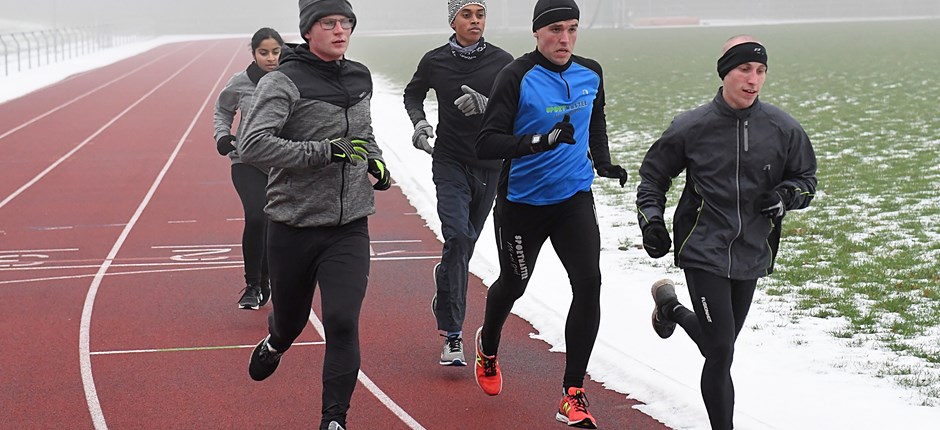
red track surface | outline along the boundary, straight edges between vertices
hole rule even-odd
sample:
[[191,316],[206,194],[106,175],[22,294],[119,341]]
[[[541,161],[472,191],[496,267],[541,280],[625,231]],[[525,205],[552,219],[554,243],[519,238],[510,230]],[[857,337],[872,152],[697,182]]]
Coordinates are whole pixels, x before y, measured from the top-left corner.
[[[0,290],[7,304],[1,318],[0,361],[0,428],[314,428],[319,420],[322,346],[315,327],[309,327],[283,360],[277,372],[265,382],[252,382],[246,373],[250,349],[266,332],[267,308],[257,313],[235,309],[242,282],[240,240],[242,210],[231,182],[228,160],[217,155],[211,138],[212,107],[222,84],[248,60],[242,40],[168,45],[118,63],[71,78],[0,106]],[[566,428],[552,418],[560,396],[564,354],[549,353],[547,344],[529,338],[532,327],[513,315],[505,327],[500,357],[505,379],[503,395],[488,397],[473,381],[472,368],[445,368],[436,364],[441,345],[428,304],[433,291],[430,274],[441,246],[396,187],[377,196],[378,213],[370,219],[374,253],[370,284],[362,315],[362,372],[402,412],[397,415],[361,382],[356,390],[348,423],[351,429],[408,429]],[[661,424],[631,407],[636,403],[593,382],[585,387],[601,429],[663,429]],[[470,287],[466,332],[472,333],[481,320],[486,288],[474,277]]]

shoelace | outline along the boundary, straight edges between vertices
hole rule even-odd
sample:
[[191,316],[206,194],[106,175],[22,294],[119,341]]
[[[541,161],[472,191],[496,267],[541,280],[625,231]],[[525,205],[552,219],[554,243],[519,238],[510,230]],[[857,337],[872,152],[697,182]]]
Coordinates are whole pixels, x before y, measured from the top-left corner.
[[573,403],[573,409],[578,411],[585,412],[587,407],[589,403],[583,391],[578,390],[574,396],[568,395],[569,403]]
[[497,372],[496,365],[497,362],[495,358],[490,358],[482,357],[482,362],[484,370],[484,375],[488,377],[495,376]]
[[451,353],[458,352],[462,350],[462,340],[458,337],[455,336],[451,337],[447,337],[446,341],[448,345],[448,348]]

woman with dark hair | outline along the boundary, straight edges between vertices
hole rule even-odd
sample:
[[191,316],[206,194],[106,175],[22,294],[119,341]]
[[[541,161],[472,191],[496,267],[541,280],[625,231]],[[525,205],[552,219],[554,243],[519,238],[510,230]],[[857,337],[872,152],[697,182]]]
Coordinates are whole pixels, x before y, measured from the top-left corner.
[[284,42],[278,32],[270,28],[261,28],[252,36],[251,47],[253,61],[246,69],[233,75],[220,94],[216,103],[214,117],[214,135],[219,154],[229,157],[232,161],[231,176],[244,208],[245,220],[242,241],[246,286],[238,303],[240,309],[256,309],[266,304],[270,297],[270,286],[267,261],[265,253],[266,219],[263,209],[266,202],[265,190],[268,173],[256,167],[242,162],[235,146],[236,137],[241,135],[241,122],[237,134],[230,134],[237,110],[244,116],[250,107],[255,87],[262,76],[276,68]]

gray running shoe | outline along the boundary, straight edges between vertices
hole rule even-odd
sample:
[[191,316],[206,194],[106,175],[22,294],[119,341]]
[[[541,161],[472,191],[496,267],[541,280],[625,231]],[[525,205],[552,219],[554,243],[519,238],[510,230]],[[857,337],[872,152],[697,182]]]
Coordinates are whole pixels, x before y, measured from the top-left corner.
[[335,421],[331,421],[329,424],[328,430],[345,430],[344,427]]
[[676,322],[667,319],[661,311],[664,306],[672,306],[679,303],[675,291],[673,282],[668,279],[661,279],[653,284],[651,291],[655,304],[652,316],[652,323],[654,330],[660,338],[666,339],[672,335],[676,327]]
[[252,379],[256,381],[261,381],[267,378],[275,371],[279,364],[280,359],[283,353],[275,351],[268,343],[270,336],[269,334],[257,344],[251,355],[249,365],[249,374]]
[[243,290],[243,294],[238,303],[238,307],[241,309],[248,309],[257,310],[260,306],[262,298],[262,294],[260,286],[256,285],[249,285]]
[[440,359],[440,364],[444,366],[467,366],[463,349],[463,343],[462,338],[456,335],[446,336],[445,339]]

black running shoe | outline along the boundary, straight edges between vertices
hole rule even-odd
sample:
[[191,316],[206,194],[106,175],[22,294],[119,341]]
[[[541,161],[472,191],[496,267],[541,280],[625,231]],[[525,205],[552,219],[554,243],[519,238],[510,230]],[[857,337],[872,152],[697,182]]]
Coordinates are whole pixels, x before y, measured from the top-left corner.
[[670,279],[662,279],[653,284],[651,291],[655,304],[652,316],[652,323],[654,330],[660,338],[666,339],[672,335],[676,327],[676,322],[667,319],[661,310],[666,306],[673,306],[679,303],[675,292],[674,285]]
[[271,285],[270,280],[266,280],[261,281],[260,290],[260,297],[259,306],[263,307],[269,302],[271,295]]
[[243,294],[238,303],[238,307],[241,309],[248,309],[257,310],[261,304],[261,289],[259,286],[250,284],[243,290]]
[[275,371],[279,364],[282,353],[272,349],[268,343],[270,335],[268,335],[258,343],[254,349],[250,358],[249,367],[249,374],[252,379],[256,381],[261,381],[267,378]]

